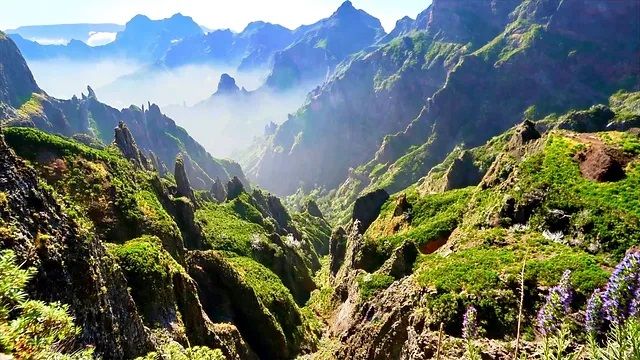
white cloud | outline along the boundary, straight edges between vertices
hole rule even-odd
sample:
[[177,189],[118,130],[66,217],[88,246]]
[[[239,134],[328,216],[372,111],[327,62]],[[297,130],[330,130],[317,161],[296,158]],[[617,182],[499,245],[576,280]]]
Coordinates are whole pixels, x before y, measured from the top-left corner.
[[69,42],[68,39],[58,38],[29,38],[29,40],[34,41],[42,45],[65,45]]
[[87,42],[88,46],[96,46],[105,45],[114,41],[116,37],[117,33],[113,32],[90,32]]

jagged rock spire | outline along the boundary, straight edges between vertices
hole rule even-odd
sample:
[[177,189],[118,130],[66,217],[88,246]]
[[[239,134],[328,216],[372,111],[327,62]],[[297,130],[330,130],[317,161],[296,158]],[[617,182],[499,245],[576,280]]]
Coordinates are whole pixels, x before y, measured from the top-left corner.
[[236,198],[242,193],[245,191],[244,187],[241,181],[235,176],[228,182],[227,187],[227,200],[232,200]]
[[134,138],[127,126],[121,120],[118,125],[114,130],[115,134],[115,139],[114,141],[116,145],[121,151],[125,157],[131,161],[140,168],[147,170],[152,170],[153,168],[143,153],[137,146]]
[[180,154],[176,160],[174,172],[177,188],[177,195],[181,197],[186,197],[191,200],[194,205],[196,204],[195,196],[191,187],[185,168],[183,154]]
[[226,198],[227,194],[226,190],[222,182],[219,178],[215,178],[214,182],[210,191],[211,195],[213,196],[213,198],[219,202],[224,202]]

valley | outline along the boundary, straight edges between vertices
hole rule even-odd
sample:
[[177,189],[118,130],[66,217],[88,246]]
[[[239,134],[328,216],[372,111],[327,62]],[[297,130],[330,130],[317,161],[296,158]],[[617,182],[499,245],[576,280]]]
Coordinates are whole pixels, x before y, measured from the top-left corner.
[[[633,1],[581,0],[433,0],[389,30],[380,20],[347,0],[321,21],[291,29],[256,18],[240,31],[208,29],[182,13],[158,21],[139,14],[122,26],[109,23],[22,27],[0,34],[0,359],[197,359],[404,360],[441,359],[640,360],[640,3]],[[93,31],[115,33],[107,44],[89,44]],[[102,67],[116,59],[126,60],[134,66]],[[42,41],[58,37],[67,42]]]

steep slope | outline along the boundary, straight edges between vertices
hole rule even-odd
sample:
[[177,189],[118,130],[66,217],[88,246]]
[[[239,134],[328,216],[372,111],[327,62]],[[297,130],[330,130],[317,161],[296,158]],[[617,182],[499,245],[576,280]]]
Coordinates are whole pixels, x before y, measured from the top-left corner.
[[379,20],[361,10],[355,9],[350,1],[345,1],[330,17],[311,25],[301,27],[294,32],[298,34],[296,41],[284,50],[276,53],[271,73],[267,79],[265,85],[270,88],[284,90],[309,81],[317,82],[330,74],[337,64],[344,60],[350,55],[366,48],[385,35]]
[[19,50],[13,42],[8,40],[5,34],[0,31],[0,58],[2,62],[0,69],[0,101],[2,108],[0,108],[0,113],[3,117],[8,115],[8,107],[18,107],[28,100],[31,96],[31,94],[40,91],[25,61],[20,54]]
[[[508,21],[508,15],[515,6],[515,2],[501,2],[493,9],[488,2],[451,2],[451,9],[441,15],[450,17],[457,12],[459,20],[451,23],[435,21],[440,17],[435,3],[427,10],[435,14],[428,30],[396,39],[390,43],[370,52],[361,54],[337,71],[330,81],[311,94],[311,100],[293,117],[281,125],[275,135],[269,139],[266,151],[257,158],[255,163],[244,164],[250,176],[265,187],[282,194],[292,193],[302,184],[306,191],[318,185],[330,189],[338,186],[347,176],[350,167],[354,167],[369,159],[380,145],[384,136],[404,129],[410,121],[419,115],[426,101],[444,84],[448,74],[456,65],[462,56],[476,49],[481,41],[487,41],[497,35]],[[275,173],[285,174],[286,180],[273,181]],[[462,16],[471,12],[483,15],[480,20],[476,17]]]
[[[605,131],[606,124],[587,133],[573,131],[606,118],[608,123],[618,124],[640,113],[622,110],[636,107],[638,93],[616,95],[616,103],[626,106],[609,108],[603,105],[585,110],[547,118],[536,123],[526,122],[470,151],[467,155],[484,176],[467,187],[437,190],[430,185],[454,171],[450,161],[440,164],[428,177],[392,196],[379,211],[369,214],[378,218],[366,229],[358,222],[351,222],[347,231],[333,233],[332,244],[342,244],[343,251],[333,251],[331,263],[337,264],[330,284],[323,290],[333,294],[336,307],[328,321],[329,333],[326,343],[334,344],[329,353],[338,358],[369,359],[404,358],[432,358],[438,350],[438,326],[443,323],[444,357],[451,358],[466,356],[461,327],[463,315],[468,305],[476,306],[482,340],[476,343],[483,356],[496,359],[511,359],[518,318],[520,278],[524,262],[522,334],[533,333],[538,310],[550,286],[557,283],[565,270],[572,271],[569,280],[574,293],[570,312],[580,313],[592,291],[604,285],[613,265],[640,243],[638,235],[639,214],[637,205],[640,156],[640,140],[637,129],[626,131]],[[520,350],[530,355],[540,345],[540,334],[522,339]],[[575,334],[582,331],[583,317],[571,318]],[[449,158],[460,158],[454,152]]]
[[248,184],[238,164],[228,161],[215,159],[183,129],[177,126],[174,121],[162,114],[158,106],[149,104],[147,109],[132,106],[120,111],[98,101],[92,89],[88,87],[88,95],[81,98],[75,97],[69,100],[61,100],[50,97],[43,91],[39,89],[20,53],[11,40],[2,35],[0,44],[4,55],[0,58],[0,93],[2,97],[0,101],[0,121],[5,124],[35,127],[51,132],[71,137],[75,136],[86,142],[108,144],[113,140],[112,131],[121,121],[128,125],[141,148],[147,153],[153,152],[163,164],[172,165],[179,154],[186,153],[197,167],[207,175],[203,182],[193,179],[194,186],[203,189],[209,189],[216,178],[227,181],[236,176]]
[[[218,349],[229,359],[275,358],[288,359],[316,349],[318,332],[313,315],[302,308],[316,284],[310,275],[320,267],[319,257],[328,253],[329,225],[320,216],[307,213],[289,214],[277,198],[257,190],[247,193],[236,177],[226,185],[227,198],[218,203],[208,191],[192,191],[181,159],[177,162],[174,177],[160,178],[157,172],[122,156],[137,151],[134,138],[103,149],[95,149],[70,139],[28,128],[10,127],[3,130],[10,147],[34,167],[29,170],[2,141],[5,156],[0,159],[5,179],[0,179],[3,203],[0,248],[13,248],[25,259],[30,252],[42,254],[29,260],[41,273],[31,285],[35,298],[68,303],[83,331],[78,343],[95,346],[97,355],[115,359],[132,358],[152,350],[164,353],[166,343],[183,344],[178,346],[205,346]],[[15,172],[28,174],[27,180],[12,177]],[[129,133],[123,124],[117,131]],[[34,221],[29,212],[42,217]]]
[[[279,193],[292,193],[301,183],[306,190],[317,186],[334,189],[347,178],[349,168],[364,165],[352,172],[340,192],[349,198],[348,205],[366,188],[373,189],[383,187],[393,192],[415,182],[439,162],[457,145],[475,146],[513,125],[531,105],[539,115],[604,101],[617,89],[637,89],[639,82],[638,53],[640,46],[638,38],[638,3],[595,1],[586,3],[549,1],[523,1],[501,2],[495,8],[490,1],[460,2],[440,0],[430,6],[426,35],[435,50],[438,43],[451,42],[464,49],[466,56],[453,57],[454,63],[438,71],[440,82],[431,82],[432,87],[410,104],[414,114],[395,114],[393,106],[404,106],[404,100],[393,100],[391,106],[377,108],[379,101],[370,97],[343,102],[335,89],[342,85],[341,78],[358,77],[360,83],[375,84],[375,71],[363,76],[356,60],[324,86],[298,115],[281,125],[257,162],[248,164],[250,176],[265,186]],[[389,111],[390,123],[407,129],[383,139],[384,135],[393,134],[395,130],[379,126],[377,119]],[[403,91],[397,97],[402,99],[414,96],[414,81],[405,81],[410,91]],[[414,51],[398,57],[397,63],[411,65]],[[418,65],[439,54],[439,49],[418,57]],[[377,50],[360,58],[378,65]],[[275,172],[297,180],[273,183]],[[330,162],[315,161],[320,154]],[[611,30],[600,32],[590,30],[601,27]],[[389,52],[383,59],[391,58],[397,53]],[[354,117],[352,107],[374,111],[357,110]],[[468,14],[485,14],[479,18]],[[349,94],[358,92],[349,87]],[[392,47],[392,42],[381,49]]]

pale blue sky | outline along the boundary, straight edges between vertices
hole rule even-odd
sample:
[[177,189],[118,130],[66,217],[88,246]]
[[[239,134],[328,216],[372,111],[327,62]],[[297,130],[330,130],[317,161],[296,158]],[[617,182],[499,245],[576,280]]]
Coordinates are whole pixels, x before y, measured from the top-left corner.
[[[123,24],[129,19],[138,13],[146,15],[153,19],[165,18],[177,12],[191,16],[200,24],[212,29],[225,28],[240,30],[250,21],[261,20],[277,23],[293,28],[303,24],[308,24],[330,15],[344,0],[1,0],[2,4],[0,14],[0,29],[8,29],[26,25],[110,22]],[[421,11],[427,8],[431,0],[352,0],[355,7],[362,9],[379,18],[387,31],[391,30],[398,19],[406,15],[414,18]]]

